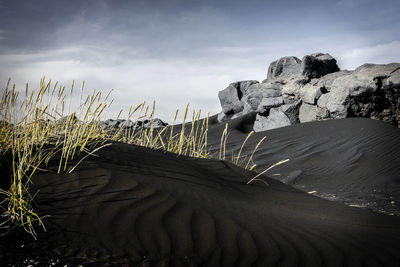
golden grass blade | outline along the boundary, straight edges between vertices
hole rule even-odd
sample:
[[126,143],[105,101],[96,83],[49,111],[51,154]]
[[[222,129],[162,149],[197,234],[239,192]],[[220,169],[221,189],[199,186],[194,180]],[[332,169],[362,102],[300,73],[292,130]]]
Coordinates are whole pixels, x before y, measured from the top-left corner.
[[249,184],[255,180],[260,176],[264,174],[270,170],[271,169],[277,166],[287,162],[290,160],[288,159],[284,159],[286,160],[282,160],[276,163],[269,167],[265,170],[262,172],[258,174],[247,182],[247,184]]
[[[256,145],[245,167],[245,169],[248,169],[248,167],[250,163],[251,162],[252,162],[253,157],[255,153],[261,144],[266,138],[266,136],[264,136]],[[251,168],[251,170],[255,168],[253,167],[257,166],[254,164]]]
[[243,150],[243,148],[248,140],[254,133],[254,131],[251,131],[247,136],[242,144],[238,154],[236,157],[236,160],[233,158],[234,163],[237,165],[238,165],[242,150]]
[[[155,113],[156,106],[154,100],[151,108],[143,102],[134,108],[130,105],[127,121],[137,112],[139,113],[136,120],[132,127],[124,125],[118,129],[107,129],[101,126],[100,117],[113,102],[113,98],[107,104],[112,89],[104,99],[101,92],[95,90],[89,95],[84,97],[83,93],[85,81],[82,81],[78,110],[64,114],[66,101],[71,107],[74,85],[74,80],[69,91],[56,82],[53,87],[43,76],[40,80],[39,91],[30,91],[26,84],[24,99],[18,103],[19,95],[14,85],[10,88],[10,78],[0,100],[0,114],[8,124],[0,129],[0,156],[11,153],[12,157],[12,175],[10,190],[0,190],[0,194],[4,197],[0,204],[4,211],[1,218],[0,226],[19,225],[36,238],[36,224],[45,229],[42,221],[43,217],[36,213],[32,207],[35,195],[30,195],[30,187],[31,179],[36,172],[46,170],[45,166],[56,154],[61,157],[57,163],[59,172],[66,171],[72,159],[79,153],[86,153],[75,165],[68,169],[68,173],[73,172],[88,156],[96,156],[96,152],[111,144],[106,142],[112,140],[148,147],[152,149],[161,149],[181,155],[203,158],[209,157],[207,138],[208,134],[209,114],[200,122],[201,110],[192,113],[190,129],[186,121],[188,114],[189,104],[186,105],[180,132],[174,134],[174,127],[178,114],[177,109],[171,126],[161,129],[155,128],[153,117]],[[226,124],[221,136],[219,155],[219,160],[225,160],[226,146],[228,135],[228,124]],[[246,168],[254,169],[253,157],[265,137],[257,143],[246,165]],[[240,160],[244,147],[253,132],[246,137],[237,155],[234,159],[234,163],[239,164],[244,163]],[[255,180],[270,169],[287,161],[281,161],[254,177],[250,182]],[[142,118],[150,121],[147,125],[142,121],[140,128],[138,123]],[[121,109],[116,120],[122,115]]]

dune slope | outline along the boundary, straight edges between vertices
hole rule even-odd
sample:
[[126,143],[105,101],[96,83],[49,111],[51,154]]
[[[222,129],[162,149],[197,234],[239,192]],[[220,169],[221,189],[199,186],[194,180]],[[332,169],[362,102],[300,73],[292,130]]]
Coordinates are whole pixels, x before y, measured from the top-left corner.
[[53,253],[86,263],[118,265],[123,263],[143,265],[154,264],[177,266],[397,266],[400,262],[400,219],[395,216],[389,216],[346,206],[310,195],[278,181],[263,177],[269,186],[260,181],[250,185],[244,183],[255,174],[222,161],[193,159],[135,146],[114,143],[113,145],[98,152],[99,157],[88,158],[71,174],[59,175],[52,171],[35,175],[34,184],[40,191],[36,199],[43,212],[51,215],[46,221],[47,232],[39,234],[38,246]]
[[[250,154],[256,144],[263,136],[267,136],[255,155],[254,159],[260,171],[283,159],[290,158],[289,162],[275,168],[268,174],[279,173],[274,178],[308,192],[316,190],[316,195],[350,205],[369,208],[376,211],[391,214],[400,215],[400,129],[383,122],[370,119],[358,118],[346,118],[348,119],[320,121],[298,124],[254,134],[245,146],[243,154]],[[228,149],[227,156],[231,155],[233,151],[238,151],[241,145],[251,128],[255,117],[253,113],[229,122],[230,132],[227,145]],[[220,139],[224,124],[216,123],[214,117],[210,126],[209,142],[213,152],[218,151]]]

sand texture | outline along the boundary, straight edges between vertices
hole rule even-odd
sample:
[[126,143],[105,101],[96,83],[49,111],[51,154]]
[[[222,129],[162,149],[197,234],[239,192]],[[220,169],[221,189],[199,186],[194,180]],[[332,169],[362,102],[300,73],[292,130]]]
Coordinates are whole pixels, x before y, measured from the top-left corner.
[[[399,158],[400,130],[384,123],[365,119],[347,119],[300,124],[257,134],[257,136],[268,135],[268,140],[260,148],[254,160],[261,165],[272,164],[287,157],[291,161],[271,171],[281,173],[273,179],[263,176],[268,185],[260,181],[245,185],[256,173],[244,170],[226,161],[195,159],[136,146],[116,143],[99,151],[97,157],[89,157],[71,174],[56,174],[56,166],[49,165],[49,172],[42,172],[35,176],[33,189],[41,189],[36,199],[41,211],[52,216],[45,220],[47,232],[39,232],[37,247],[66,261],[95,266],[226,266],[400,266],[400,217],[344,205],[348,198],[355,203],[377,202],[371,208],[399,214],[396,204],[390,211],[387,198],[399,201]],[[229,150],[240,146],[252,118],[248,117],[231,123],[232,132],[228,140]],[[223,125],[210,123],[210,146],[218,143]],[[330,201],[302,191],[315,190],[321,194],[332,194],[340,201]],[[249,149],[255,146],[256,139],[254,135],[249,142]]]

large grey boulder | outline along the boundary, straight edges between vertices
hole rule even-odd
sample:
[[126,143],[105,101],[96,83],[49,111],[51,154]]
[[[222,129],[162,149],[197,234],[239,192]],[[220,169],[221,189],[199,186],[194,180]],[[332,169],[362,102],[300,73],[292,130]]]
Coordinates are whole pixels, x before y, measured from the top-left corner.
[[323,87],[319,86],[318,83],[318,79],[312,79],[311,82],[302,87],[299,91],[299,95],[303,102],[313,105],[317,103],[316,102],[323,93]]
[[[340,118],[345,118],[350,116],[371,117],[371,115],[379,119],[390,121],[395,124],[392,120],[397,120],[398,106],[399,100],[397,96],[399,90],[396,86],[400,81],[396,74],[400,66],[399,62],[395,64],[382,64],[378,65],[366,64],[359,67],[352,73],[338,77],[332,82],[330,92],[319,99],[317,105],[322,108],[326,108],[330,112],[330,117],[335,119]],[[385,88],[383,84],[389,84]]]
[[269,67],[268,69],[267,78],[269,80],[277,79],[278,80],[284,80],[291,79],[295,76],[299,76],[301,73],[301,60],[296,57],[292,56],[288,57],[284,57],[272,62]]
[[313,121],[317,120],[317,106],[308,104],[303,102],[300,107],[299,114],[299,120],[301,123]]
[[279,108],[271,108],[270,111],[269,116],[267,117],[257,114],[256,119],[254,123],[253,129],[256,133],[257,132],[273,129],[288,126],[292,124],[290,120],[286,114]]
[[299,94],[300,89],[308,82],[306,79],[299,77],[296,76],[295,78],[287,81],[282,81],[281,90],[284,100],[285,104],[288,104],[296,102],[300,97]]
[[223,113],[218,116],[218,121],[226,121],[253,112],[258,112],[257,129],[270,129],[276,127],[273,125],[286,125],[288,117],[291,124],[316,120],[345,118],[350,117],[364,117],[382,120],[400,127],[400,63],[384,64],[364,64],[353,71],[339,70],[336,60],[330,54],[317,53],[305,56],[301,60],[296,57],[283,57],[271,63],[268,69],[267,79],[260,83],[253,81],[244,81],[233,83],[219,93]]
[[331,118],[336,119],[346,118],[348,114],[347,105],[348,101],[349,91],[347,88],[343,87],[336,87],[328,93],[320,96],[320,97],[317,103],[317,106],[323,109],[326,109],[329,113]]
[[331,55],[327,54],[319,53],[315,53],[313,54],[304,56],[302,60],[292,56],[290,57],[284,57],[271,63],[268,70],[267,76],[267,80],[294,80],[303,78],[309,80],[313,78],[318,78],[327,74],[339,71],[340,70],[335,59]]
[[221,104],[222,110],[226,115],[228,115],[241,112],[243,109],[243,104],[241,101],[242,96],[246,92],[247,88],[253,84],[257,84],[259,82],[254,80],[253,80],[250,80],[246,81],[241,81],[232,83],[226,88],[218,93],[218,96]]
[[[295,57],[285,57],[271,63],[268,70],[267,79],[262,82],[267,83],[273,81],[279,81],[281,84],[281,89],[285,105],[286,104],[295,102],[302,97],[300,93],[307,96],[307,102],[314,104],[320,94],[320,89],[314,87],[317,87],[318,80],[315,78],[319,78],[325,75],[339,71],[336,61],[331,55],[319,53],[308,55],[301,60]],[[306,91],[300,92],[300,89],[307,85],[314,78],[313,87],[308,88],[313,92],[308,92]]]
[[220,122],[224,122],[229,121],[232,117],[233,115],[232,114],[228,115],[227,116],[224,112],[220,112],[217,116],[217,121]]
[[348,105],[349,116],[369,117],[375,119],[382,120],[398,127],[400,126],[400,96],[399,92],[400,88],[400,76],[399,72],[400,68],[400,63],[393,63],[389,64],[380,64],[376,65],[370,64],[366,64],[361,66],[354,71],[354,75],[360,80],[357,87],[350,83],[350,95]]
[[302,69],[302,75],[303,75],[311,79],[312,78],[318,78],[327,74],[339,71],[340,70],[335,59],[330,55],[329,54],[317,53],[313,53],[315,54],[308,55],[303,57],[301,69]]
[[317,83],[317,85],[322,89],[320,90],[324,93],[331,91],[332,84],[337,78],[352,74],[353,72],[354,71],[342,70],[341,71],[330,73],[315,80],[319,81]]
[[246,92],[243,97],[242,102],[244,102],[245,103],[247,108],[246,112],[256,111],[259,112],[258,108],[262,100],[262,99],[271,98],[276,98],[281,96],[281,87],[280,89],[281,84],[278,82],[272,82],[270,83],[262,83],[254,84],[248,87]]
[[263,98],[258,106],[257,110],[259,113],[263,113],[266,112],[272,108],[281,106],[282,105],[284,101],[282,96],[278,96],[280,97],[273,97]]
[[256,80],[246,80],[242,81],[238,81],[230,84],[239,90],[239,94],[244,95],[247,90],[248,87],[254,84],[258,84],[259,82]]
[[232,86],[228,86],[228,87],[218,93],[218,96],[221,104],[222,110],[225,114],[230,114],[239,112],[243,109],[243,105],[241,101],[240,100],[239,95],[237,89]]
[[257,132],[262,131],[288,126],[299,122],[298,116],[299,114],[299,108],[302,100],[296,102],[291,104],[285,104],[275,108],[271,108],[263,114],[257,114],[253,129]]
[[269,67],[267,75],[267,79],[262,82],[269,84],[274,83],[278,85],[281,91],[283,98],[285,104],[294,102],[298,100],[298,92],[301,87],[307,82],[307,78],[302,75],[302,64],[301,60],[296,57],[284,57],[271,63]]
[[[382,90],[386,90],[385,91],[392,88],[400,88],[400,67],[397,66],[400,64],[394,64],[394,70],[390,72],[389,77],[383,79],[382,82]],[[390,65],[392,65],[391,63]]]
[[280,108],[290,120],[291,124],[294,124],[299,122],[299,112],[300,106],[302,102],[303,101],[299,100],[295,102],[290,104],[285,104],[281,106],[280,107]]
[[378,90],[382,89],[383,81],[385,81],[389,78],[392,82],[397,83],[399,82],[398,77],[396,82],[396,73],[400,67],[400,63],[393,63],[391,64],[365,64],[359,67],[353,72],[351,76],[344,77],[340,79],[335,80],[335,82],[341,82],[341,84],[336,84],[336,86],[341,86],[349,88],[351,96],[358,96],[362,94],[369,93],[373,93]]
[[352,74],[352,72],[345,70],[344,71],[340,71],[333,73],[331,73],[317,79],[317,78],[312,79],[311,81],[300,88],[299,92],[299,96],[303,102],[314,105],[317,104],[319,97],[323,94],[330,92],[333,83],[337,78]]

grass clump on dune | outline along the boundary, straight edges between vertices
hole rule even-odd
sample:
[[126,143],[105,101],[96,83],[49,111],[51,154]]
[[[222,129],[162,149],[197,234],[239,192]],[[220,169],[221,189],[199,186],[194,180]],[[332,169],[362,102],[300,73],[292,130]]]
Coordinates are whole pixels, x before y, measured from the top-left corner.
[[[85,98],[83,94],[84,82],[80,89],[80,102],[75,111],[71,113],[70,108],[74,104],[72,98],[75,88],[74,82],[68,91],[64,86],[53,85],[43,78],[40,82],[39,91],[29,91],[27,84],[24,95],[15,89],[15,85],[10,88],[10,79],[2,94],[0,104],[1,127],[0,134],[0,158],[10,169],[11,177],[1,177],[9,180],[10,188],[0,188],[1,227],[5,233],[16,227],[21,226],[32,235],[36,236],[34,225],[37,224],[44,228],[43,219],[34,209],[34,195],[29,189],[32,177],[38,170],[45,171],[46,165],[55,154],[59,154],[58,172],[72,172],[87,156],[94,155],[96,151],[111,144],[109,141],[117,141],[171,152],[194,157],[208,157],[207,144],[208,118],[200,122],[200,112],[193,114],[191,124],[185,124],[189,107],[186,107],[182,129],[179,133],[173,134],[173,127],[167,137],[167,128],[155,129],[154,124],[149,127],[126,127],[106,129],[101,121],[104,111],[110,107],[113,101],[109,99],[110,93],[103,97],[101,92],[94,91]],[[127,121],[139,112],[136,121],[147,118],[151,121],[154,113],[154,103],[152,110],[144,102],[134,108],[130,108]],[[68,164],[79,155],[78,163],[74,165]],[[3,179],[2,184],[6,184]]]
[[[26,85],[25,95],[20,99],[20,92],[15,90],[15,85],[10,89],[10,80],[1,96],[0,107],[2,122],[0,137],[1,160],[7,163],[11,171],[10,189],[2,188],[0,192],[3,196],[1,203],[2,213],[1,227],[7,231],[17,226],[21,226],[28,232],[35,236],[33,224],[37,222],[40,226],[44,227],[41,217],[34,211],[33,206],[34,197],[29,190],[31,179],[35,172],[47,164],[54,154],[60,153],[61,157],[58,163],[58,172],[72,171],[75,166],[68,168],[68,161],[78,154],[89,155],[104,146],[106,132],[101,131],[97,122],[101,114],[106,107],[107,95],[105,101],[101,101],[101,92],[94,92],[83,101],[82,96],[78,114],[75,112],[65,116],[66,96],[65,87],[54,85],[41,79],[38,92],[30,91]],[[71,96],[75,87],[73,83],[70,92]],[[79,115],[83,120],[77,119]]]
[[[41,78],[38,91],[32,91],[26,86],[24,94],[16,90],[14,84],[11,88],[9,80],[1,96],[0,105],[0,163],[8,165],[11,175],[1,179],[9,179],[9,188],[0,188],[0,201],[1,215],[0,228],[6,233],[16,227],[22,227],[36,239],[35,225],[45,229],[43,221],[44,216],[37,213],[34,203],[35,193],[30,190],[33,175],[38,171],[46,171],[46,167],[50,160],[57,154],[58,173],[65,172],[72,172],[87,156],[95,156],[96,151],[111,144],[110,140],[142,146],[197,158],[211,158],[207,145],[207,139],[209,116],[200,121],[201,112],[192,112],[191,121],[188,121],[188,105],[186,107],[180,129],[174,130],[178,109],[176,112],[173,124],[168,127],[157,128],[153,122],[155,103],[151,108],[144,102],[135,107],[130,107],[125,125],[118,128],[108,127],[101,121],[112,104],[113,100],[109,98],[111,92],[104,96],[99,92],[95,90],[90,95],[84,96],[84,81],[78,90],[75,87],[74,81],[69,89]],[[253,170],[255,166],[253,158],[255,152],[265,137],[258,142],[249,158],[241,155],[243,147],[253,133],[252,131],[246,138],[240,150],[237,155],[232,155],[232,162],[249,170]],[[219,160],[225,160],[226,142],[228,136],[227,123],[221,138]],[[80,102],[77,104],[72,100],[77,98],[75,90],[79,91]],[[150,125],[139,123],[146,118]],[[71,113],[71,105],[75,111]],[[72,165],[72,160],[77,158]],[[7,184],[3,180],[1,184]],[[117,117],[121,116],[122,110]]]

